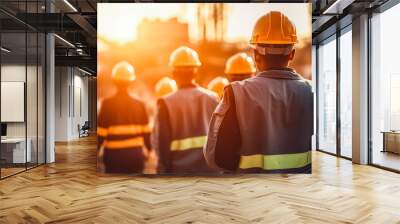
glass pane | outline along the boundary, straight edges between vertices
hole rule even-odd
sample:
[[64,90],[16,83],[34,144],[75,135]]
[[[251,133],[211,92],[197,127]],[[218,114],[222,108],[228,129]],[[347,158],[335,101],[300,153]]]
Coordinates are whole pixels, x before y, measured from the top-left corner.
[[45,163],[45,56],[46,58],[45,49],[45,35],[39,32],[38,39],[38,61],[39,59],[38,66],[38,164],[41,164]]
[[38,129],[38,106],[37,108],[38,100],[38,90],[37,86],[38,80],[38,69],[37,65],[38,61],[38,48],[37,50],[38,42],[38,37],[36,32],[28,32],[27,35],[27,83],[26,81],[27,91],[26,99],[27,107],[27,141],[29,145],[28,150],[30,147],[30,160],[28,160],[28,167],[32,167],[37,165],[38,155],[37,151],[38,149],[37,135]]
[[[317,73],[316,68],[316,63],[317,65],[316,58],[316,47],[314,44],[312,47],[312,84],[313,96],[316,100],[316,74]],[[317,116],[313,116],[313,128],[314,132],[312,138],[312,150],[315,150],[316,148],[316,125],[317,125],[316,121],[316,117]],[[315,99],[314,101],[313,110],[314,115],[316,115],[316,103],[317,103]]]
[[351,30],[347,32],[340,37],[340,67],[341,71],[340,84],[340,108],[341,130],[341,155],[351,158],[352,156],[352,34]]
[[26,32],[3,32],[1,35],[1,42],[2,48],[7,50],[1,50],[1,109],[2,138],[1,144],[2,177],[8,176],[21,171],[25,170],[26,161],[30,162],[31,154],[29,143],[27,148],[26,135],[25,100],[26,88]]
[[400,21],[400,5],[397,5],[381,14],[375,15],[372,19],[372,78],[371,82],[372,88],[372,141],[372,163],[398,170],[400,170],[400,85],[400,70],[398,56],[400,49],[400,45],[396,44],[400,38],[400,34],[397,29],[393,29],[393,27],[398,27],[398,21]]
[[334,38],[333,40],[325,44],[319,46],[318,51],[318,87],[318,113],[319,117],[318,128],[318,145],[319,149],[332,153],[336,153],[336,41]]
[[[1,87],[2,101],[1,105],[2,139],[0,147],[0,158],[1,176],[2,178],[34,166],[45,161],[44,141],[45,115],[45,78],[44,74],[45,54],[45,35],[39,33],[35,30],[31,30],[23,23],[10,17],[0,11],[0,18],[3,22],[0,23],[1,43]],[[44,13],[45,7],[45,0],[35,1],[0,1],[0,7],[13,14],[21,16],[24,12],[31,13]]]

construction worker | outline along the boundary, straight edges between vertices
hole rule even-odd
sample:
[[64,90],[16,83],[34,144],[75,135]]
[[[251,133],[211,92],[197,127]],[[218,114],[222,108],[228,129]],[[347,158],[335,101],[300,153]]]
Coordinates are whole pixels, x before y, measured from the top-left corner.
[[251,77],[256,71],[256,68],[253,59],[246,54],[244,53],[237,53],[229,58],[226,63],[225,68],[225,73],[228,78],[230,82],[236,81],[240,81]]
[[228,171],[258,173],[264,172],[271,173],[311,173],[311,138],[313,131],[313,97],[310,85],[301,76],[288,66],[289,62],[294,58],[297,40],[296,29],[293,23],[282,12],[272,11],[260,17],[254,27],[250,43],[254,49],[254,59],[258,71],[254,77],[238,82],[233,82],[225,88],[224,96],[213,114],[210,126],[207,143],[204,152],[208,164],[213,167]]
[[178,88],[176,92],[163,97],[158,100],[158,110],[155,125],[157,128],[154,130],[155,148],[159,158],[158,168],[159,172],[174,173],[204,173],[213,172],[206,163],[202,150],[205,144],[208,127],[212,114],[217,104],[217,96],[212,92],[200,87],[195,83],[194,79],[198,69],[201,64],[197,52],[185,46],[175,49],[170,56],[169,64],[173,69],[172,75],[177,84]]
[[147,152],[143,148],[151,149],[150,138],[150,129],[148,125],[148,117],[146,112],[144,103],[137,99],[130,96],[128,90],[130,86],[136,78],[133,66],[127,62],[120,62],[113,67],[112,74],[112,79],[117,89],[116,94],[104,100],[99,113],[97,131],[99,148],[104,150],[103,160],[105,167],[105,172],[120,173],[142,172],[143,170]]
[[156,83],[155,88],[155,93],[157,98],[160,98],[164,96],[177,91],[177,87],[176,82],[172,79],[168,77],[164,77]]
[[[160,98],[177,91],[177,86],[175,80],[172,79],[168,77],[164,77],[157,82],[155,86],[155,94],[157,99],[161,99]],[[155,133],[158,129],[159,130],[158,124],[156,121],[154,124],[153,130]],[[155,135],[151,135],[152,139],[153,145],[156,145],[157,140]],[[156,158],[156,155],[154,151],[148,156]]]
[[220,76],[218,76],[216,77],[210,81],[207,87],[207,89],[211,90],[212,91],[218,95],[219,99],[222,99],[223,91],[224,91],[224,87],[228,85],[229,83],[228,79],[225,78]]
[[219,98],[222,99],[223,92],[225,87],[231,82],[236,81],[240,81],[251,77],[256,71],[253,59],[244,53],[237,53],[229,58],[226,63],[225,68],[225,74],[229,79],[219,76],[211,80],[208,85],[208,89],[218,94]]

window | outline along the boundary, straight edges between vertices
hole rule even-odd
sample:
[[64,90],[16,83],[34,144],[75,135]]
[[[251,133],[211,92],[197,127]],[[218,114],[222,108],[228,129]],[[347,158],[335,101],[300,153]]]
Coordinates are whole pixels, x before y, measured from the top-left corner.
[[346,33],[343,33],[340,37],[340,136],[340,154],[345,157],[352,158],[352,38],[351,25],[348,30],[342,31]]
[[332,153],[336,153],[336,116],[336,68],[336,41],[335,36],[325,43],[319,45],[318,52],[318,149]]
[[400,21],[400,5],[397,5],[379,14],[374,15],[371,20],[372,37],[371,58],[372,62],[371,67],[371,112],[371,137],[372,143],[371,158],[373,164],[386,167],[393,169],[400,170],[400,90],[400,72],[398,52],[400,52],[400,45],[397,43],[400,38],[400,33],[398,27],[398,21]]
[[[45,35],[34,28],[28,26],[22,22],[0,11],[1,20],[5,20],[0,25],[0,39],[1,55],[0,59],[1,103],[0,107],[2,136],[0,147],[0,178],[4,178],[11,175],[18,173],[45,163],[45,67]],[[25,13],[33,13],[40,12],[43,1],[25,2],[18,2],[18,8],[13,7],[15,3],[1,1],[0,7],[8,5],[22,15]]]
[[313,111],[314,116],[313,124],[313,128],[314,132],[312,138],[312,150],[316,150],[316,128],[317,124],[316,113],[316,104],[317,106],[316,98],[317,100],[316,93],[316,89],[317,71],[316,60],[317,58],[316,53],[317,49],[316,45],[312,45],[312,80],[311,78],[312,84],[312,88],[314,100]]

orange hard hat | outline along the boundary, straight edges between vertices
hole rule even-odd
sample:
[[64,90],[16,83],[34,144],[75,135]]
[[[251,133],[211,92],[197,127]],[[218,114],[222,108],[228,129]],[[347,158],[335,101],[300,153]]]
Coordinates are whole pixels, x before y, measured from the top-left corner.
[[252,38],[251,36],[250,44],[255,44],[278,45],[288,45],[288,44],[292,45],[298,42],[295,25],[291,22],[289,18],[282,13],[277,11],[271,11],[258,19],[253,29]]
[[220,99],[222,98],[224,90],[224,87],[228,85],[229,83],[228,79],[227,79],[223,77],[219,76],[217,77],[216,77],[210,81],[207,87],[210,90],[216,93]]
[[176,81],[168,77],[164,77],[156,83],[155,88],[155,93],[157,98],[160,98],[164,96],[174,92],[177,91],[177,86]]
[[254,73],[256,72],[256,68],[253,59],[244,53],[237,53],[229,58],[226,63],[225,68],[225,74],[229,75],[232,74],[249,74]]
[[169,66],[176,67],[197,67],[201,66],[201,63],[199,59],[198,53],[194,50],[190,48],[185,46],[181,46],[172,52],[169,59]]
[[112,70],[112,80],[118,82],[132,82],[136,79],[135,70],[133,66],[128,62],[124,61],[122,61],[115,65]]

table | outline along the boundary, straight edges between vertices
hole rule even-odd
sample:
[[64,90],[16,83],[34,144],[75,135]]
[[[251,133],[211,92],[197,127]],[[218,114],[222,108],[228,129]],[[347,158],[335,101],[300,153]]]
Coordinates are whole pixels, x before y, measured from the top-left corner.
[[[18,164],[22,163],[31,162],[31,148],[32,142],[30,138],[24,139],[26,138],[4,138],[6,139],[1,139],[1,159],[5,159],[5,163],[11,163]],[[25,152],[25,145],[27,145],[26,150]],[[25,143],[27,142],[28,144]]]
[[383,133],[383,152],[390,152],[398,154],[400,154],[400,131],[385,131],[380,133]]

